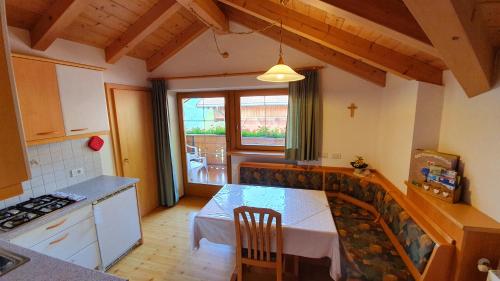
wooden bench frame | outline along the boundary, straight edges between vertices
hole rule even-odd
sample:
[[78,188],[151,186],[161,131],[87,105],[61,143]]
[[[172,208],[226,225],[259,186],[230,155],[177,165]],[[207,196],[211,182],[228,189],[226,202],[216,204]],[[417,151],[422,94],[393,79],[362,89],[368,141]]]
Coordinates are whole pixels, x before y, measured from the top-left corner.
[[329,173],[340,173],[354,178],[353,169],[347,168],[342,168],[315,166],[300,166],[285,164],[269,163],[241,162],[238,171],[243,167],[264,169],[281,170],[291,170],[311,172],[322,172],[323,176],[323,181],[322,188],[330,198],[332,196],[339,198],[362,208],[373,214],[376,218],[376,222],[379,223],[401,257],[403,261],[414,278],[419,281],[446,281],[450,280],[450,271],[453,261],[455,248],[453,239],[448,235],[438,226],[428,219],[421,209],[416,206],[395,186],[377,171],[373,171],[371,176],[361,179],[361,181],[365,181],[377,184],[383,188],[408,214],[414,221],[434,241],[435,246],[423,272],[420,273],[394,234],[373,205],[367,203],[341,192],[335,192],[325,191],[326,185],[326,175]]

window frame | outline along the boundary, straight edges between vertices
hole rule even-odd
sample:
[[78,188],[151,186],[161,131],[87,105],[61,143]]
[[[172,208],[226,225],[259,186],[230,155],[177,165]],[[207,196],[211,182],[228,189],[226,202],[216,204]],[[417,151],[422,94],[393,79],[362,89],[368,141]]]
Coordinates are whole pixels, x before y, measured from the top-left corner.
[[241,97],[248,96],[273,96],[284,95],[288,96],[288,88],[277,88],[275,89],[249,90],[245,90],[235,91],[233,95],[230,95],[234,98],[231,104],[234,114],[234,118],[235,119],[231,118],[232,122],[231,127],[234,133],[231,138],[232,142],[232,148],[237,150],[248,151],[261,151],[280,152],[284,152],[286,146],[275,146],[253,145],[246,145],[242,144],[241,131],[241,105],[240,103]]

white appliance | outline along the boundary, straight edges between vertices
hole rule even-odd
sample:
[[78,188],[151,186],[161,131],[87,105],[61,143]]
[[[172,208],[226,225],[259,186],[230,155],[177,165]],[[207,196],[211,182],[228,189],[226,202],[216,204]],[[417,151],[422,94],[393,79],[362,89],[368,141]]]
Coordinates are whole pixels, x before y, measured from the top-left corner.
[[136,187],[132,186],[112,195],[95,202],[93,206],[98,240],[102,263],[102,269],[106,270],[136,245],[141,238],[141,233],[138,208],[136,194]]

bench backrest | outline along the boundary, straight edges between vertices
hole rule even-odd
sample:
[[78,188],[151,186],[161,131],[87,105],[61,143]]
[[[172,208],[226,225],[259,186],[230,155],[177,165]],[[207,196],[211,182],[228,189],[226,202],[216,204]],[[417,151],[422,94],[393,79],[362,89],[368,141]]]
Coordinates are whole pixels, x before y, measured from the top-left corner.
[[[409,268],[413,276],[418,280],[433,280],[423,277],[428,276],[438,276],[433,273],[426,272],[427,266],[433,255],[443,256],[441,252],[445,251],[450,253],[451,243],[449,237],[440,237],[439,230],[432,229],[431,225],[423,220],[421,216],[416,214],[417,209],[411,206],[395,187],[389,187],[379,176],[372,179],[363,179],[353,176],[351,169],[343,168],[317,167],[319,166],[305,168],[292,165],[263,163],[255,163],[245,162],[240,164],[239,176],[240,184],[271,186],[324,190],[330,195],[339,194],[347,195],[355,200],[371,205],[380,217],[382,226],[394,244],[400,244],[396,248]],[[443,251],[437,253],[435,252],[441,247]]]

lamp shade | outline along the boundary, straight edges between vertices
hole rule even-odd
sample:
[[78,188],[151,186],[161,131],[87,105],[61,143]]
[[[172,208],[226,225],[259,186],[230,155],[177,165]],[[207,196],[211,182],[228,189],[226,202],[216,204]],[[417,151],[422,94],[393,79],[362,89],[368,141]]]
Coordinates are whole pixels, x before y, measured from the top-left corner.
[[306,77],[296,72],[291,68],[285,64],[277,64],[269,69],[268,71],[261,75],[256,78],[261,81],[272,82],[290,82],[302,80]]

